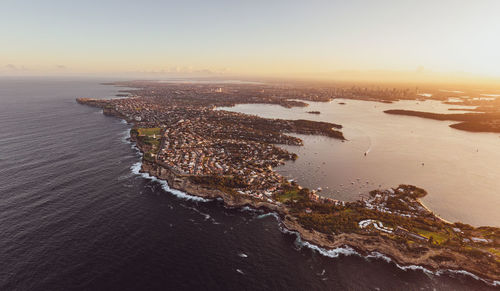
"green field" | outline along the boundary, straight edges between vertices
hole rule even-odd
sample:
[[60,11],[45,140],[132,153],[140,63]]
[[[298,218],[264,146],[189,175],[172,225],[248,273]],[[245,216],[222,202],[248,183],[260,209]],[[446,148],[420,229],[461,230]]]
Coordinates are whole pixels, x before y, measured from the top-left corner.
[[290,201],[302,199],[301,198],[304,196],[300,194],[298,189],[292,189],[290,190],[286,190],[276,196],[276,199],[282,203]]
[[161,134],[161,128],[137,128],[139,136],[151,136],[155,135],[157,136]]
[[487,250],[495,256],[495,260],[498,262],[500,262],[500,249],[496,248],[490,248]]
[[446,233],[447,234],[440,232],[436,232],[428,231],[416,228],[416,232],[421,235],[428,238],[433,237],[434,242],[438,244],[441,244],[451,237],[450,236],[450,235]]
[[158,139],[153,138],[148,136],[149,137],[145,137],[143,140],[144,143],[152,146],[158,147],[160,143],[160,140]]

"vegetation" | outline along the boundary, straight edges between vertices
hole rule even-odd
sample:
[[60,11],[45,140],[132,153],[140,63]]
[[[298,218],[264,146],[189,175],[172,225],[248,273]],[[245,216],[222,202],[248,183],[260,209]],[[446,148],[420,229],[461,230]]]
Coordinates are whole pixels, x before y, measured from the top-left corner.
[[130,135],[136,138],[138,142],[142,144],[144,148],[143,150],[148,153],[152,155],[148,157],[145,153],[145,158],[150,160],[154,160],[154,156],[158,151],[160,146],[161,134],[162,128],[132,128],[130,131]]
[[[459,223],[455,224],[448,224],[432,215],[411,217],[402,216],[394,213],[388,213],[366,208],[361,202],[345,203],[334,203],[326,201],[315,201],[310,198],[311,193],[309,189],[300,187],[295,183],[284,182],[279,190],[275,192],[273,198],[287,206],[290,212],[305,229],[318,231],[327,235],[342,233],[361,233],[366,235],[375,234],[359,228],[358,224],[360,220],[371,219],[380,221],[387,227],[395,228],[399,226],[429,239],[424,248],[433,247],[437,248],[444,247],[458,251],[465,252],[475,258],[481,258],[485,263],[494,266],[500,264],[500,249],[498,243],[495,239],[499,237],[499,229],[492,227],[475,228],[469,225]],[[193,182],[233,194],[239,195],[235,190],[246,186],[240,178],[231,176],[208,176],[204,177],[194,176],[190,178]],[[404,203],[409,199],[417,199],[423,197],[427,194],[424,190],[410,185],[400,185],[392,198],[400,203],[393,202],[397,207],[406,209],[409,207]],[[405,245],[415,251],[422,247],[422,241],[409,237],[392,234],[383,234],[386,236]],[[485,238],[491,238],[492,242],[481,244],[482,243],[467,242],[467,238],[474,236]],[[451,259],[446,256],[439,256],[431,258],[436,261],[443,262]],[[377,195],[374,191],[371,195]]]
[[[362,202],[346,203],[336,203],[331,200],[321,199],[308,190],[293,183],[283,183],[274,194],[274,200],[286,205],[286,210],[305,228],[323,233],[333,239],[333,234],[344,233],[357,233],[374,236],[378,235],[392,239],[406,247],[413,252],[425,251],[431,248],[444,248],[464,253],[480,260],[486,266],[500,270],[500,230],[496,228],[475,228],[469,225],[457,223],[453,224],[445,223],[421,206],[416,200],[428,194],[422,189],[409,185],[401,185],[394,191],[389,188],[390,195],[377,197],[371,200],[379,210],[372,209],[374,205]],[[342,127],[331,123],[302,120],[278,120],[266,119],[239,114],[225,114],[206,110],[211,113],[202,115],[206,122],[212,122],[217,129],[225,128],[219,132],[221,138],[242,139],[272,145],[278,143],[301,145],[300,139],[288,136],[283,133],[291,132],[307,134],[317,134],[344,139],[342,132],[336,131]],[[142,119],[141,125],[151,128],[133,128],[130,132],[144,153],[144,161],[154,161],[161,141],[162,128],[157,127],[165,124]],[[217,189],[235,196],[235,198],[256,199],[238,192],[249,187],[241,176],[229,176],[211,175],[209,176],[189,176],[190,181],[210,189]],[[476,123],[482,125],[484,116],[477,114],[461,115],[440,115],[414,112],[388,111],[387,113],[419,116],[428,118],[453,120]],[[372,228],[361,229],[357,224],[362,220],[370,219],[382,222],[385,227],[401,227],[409,231],[398,229],[402,232],[385,233]],[[241,153],[239,144],[224,144],[224,149],[230,151],[235,162],[240,161],[245,156]],[[115,110],[113,106],[100,101],[78,100],[106,109]],[[296,159],[296,155],[283,151],[278,154],[278,159]],[[175,102],[193,105],[193,101],[170,93],[177,98]],[[220,98],[221,104],[235,102],[228,99],[227,95],[215,94],[214,98]],[[443,262],[449,259],[447,254],[432,257],[434,261]],[[199,104],[217,104],[200,96]],[[371,192],[372,198],[384,192],[376,190]],[[430,243],[420,239],[415,234],[428,238]],[[500,116],[491,114],[491,119],[500,120]],[[141,107],[135,107],[130,113],[141,111]],[[270,103],[282,104],[280,100],[269,100]],[[200,112],[182,111],[197,116]],[[216,131],[210,138],[219,138]],[[178,118],[171,117],[176,123]]]
[[450,127],[461,130],[476,132],[500,132],[500,112],[462,113],[464,114],[447,114],[424,112],[408,110],[386,110],[385,113],[399,115],[413,116],[437,120],[461,121],[458,123],[450,125]]
[[152,162],[155,160],[155,154],[151,152],[148,152],[144,153],[143,159],[147,161]]
[[148,136],[145,137],[140,140],[145,144],[152,146],[158,147],[160,143],[160,141],[159,139]]
[[434,231],[430,231],[416,228],[416,233],[417,233],[425,237],[431,239],[432,244],[440,245],[447,241],[451,238],[451,234],[447,233],[440,231],[441,232]]
[[284,184],[282,190],[276,193],[274,198],[278,201],[284,203],[290,203],[288,202],[294,203],[308,201],[308,195],[309,191],[307,188],[301,189],[297,187],[288,184]]
[[189,179],[194,183],[206,186],[207,187],[217,189],[227,193],[237,194],[236,193],[235,189],[244,188],[248,186],[244,181],[244,180],[239,177],[235,176],[224,176],[213,175],[209,176],[190,176]]
[[148,136],[148,137],[156,135],[157,136],[161,135],[161,128],[138,128],[137,131],[138,135],[141,136]]

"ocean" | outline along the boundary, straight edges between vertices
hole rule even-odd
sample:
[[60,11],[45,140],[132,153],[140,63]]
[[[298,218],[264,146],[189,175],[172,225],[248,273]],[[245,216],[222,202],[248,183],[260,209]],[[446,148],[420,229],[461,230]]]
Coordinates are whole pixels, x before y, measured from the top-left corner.
[[118,93],[119,88],[99,84],[113,80],[97,78],[41,78],[1,78],[0,84],[0,290],[307,290],[486,290],[495,288],[468,275],[453,273],[434,274],[415,268],[403,269],[383,258],[361,256],[347,249],[326,252],[301,241],[296,235],[281,229],[275,216],[250,209],[228,209],[219,201],[195,199],[178,192],[171,193],[165,183],[138,173],[139,153],[127,139],[130,126],[121,120],[103,115],[99,109],[76,104],[75,97],[109,98]]

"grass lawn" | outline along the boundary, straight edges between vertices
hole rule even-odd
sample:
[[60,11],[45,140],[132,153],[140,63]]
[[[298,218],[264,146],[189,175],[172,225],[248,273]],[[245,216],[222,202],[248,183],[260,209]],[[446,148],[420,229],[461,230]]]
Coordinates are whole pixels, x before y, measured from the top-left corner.
[[282,203],[293,200],[298,200],[303,197],[299,194],[299,190],[298,189],[294,189],[292,190],[288,190],[284,191],[284,193],[277,195],[276,199]]
[[490,248],[487,250],[495,256],[495,260],[498,262],[500,262],[500,249],[496,248]]
[[157,135],[157,136],[161,134],[161,128],[138,128],[139,137],[140,136],[150,136]]
[[428,231],[420,229],[416,229],[416,232],[421,235],[428,238],[433,237],[434,242],[436,242],[439,244],[441,244],[449,238],[450,238],[449,234],[446,233]]

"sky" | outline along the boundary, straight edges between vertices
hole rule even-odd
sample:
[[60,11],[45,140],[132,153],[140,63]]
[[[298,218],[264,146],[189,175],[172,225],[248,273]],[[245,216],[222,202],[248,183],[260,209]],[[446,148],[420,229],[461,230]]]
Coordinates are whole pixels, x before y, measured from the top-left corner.
[[26,0],[0,0],[0,75],[31,74],[64,74],[87,73],[93,74],[168,73],[308,77],[370,76],[374,77],[409,76],[437,76],[453,78],[468,76],[500,80],[500,0],[427,0],[331,1],[266,0],[243,1],[199,0],[167,1],[88,0],[84,1]]

